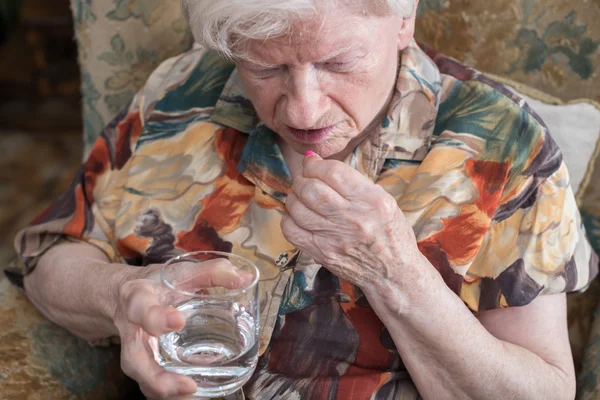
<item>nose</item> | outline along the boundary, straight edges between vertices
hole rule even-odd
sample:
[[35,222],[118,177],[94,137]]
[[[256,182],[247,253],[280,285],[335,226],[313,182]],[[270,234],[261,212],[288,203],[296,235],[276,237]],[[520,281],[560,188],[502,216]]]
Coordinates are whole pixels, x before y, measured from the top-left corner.
[[283,110],[285,122],[288,126],[298,129],[312,129],[319,128],[318,124],[320,117],[326,112],[326,97],[322,91],[317,72],[312,68],[303,68],[290,71],[286,87],[286,92],[283,101]]

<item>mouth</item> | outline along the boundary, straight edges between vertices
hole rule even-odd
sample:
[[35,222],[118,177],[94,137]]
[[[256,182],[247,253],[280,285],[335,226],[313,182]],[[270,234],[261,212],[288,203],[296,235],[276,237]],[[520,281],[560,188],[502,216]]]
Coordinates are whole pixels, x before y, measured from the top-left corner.
[[287,126],[287,128],[291,135],[299,142],[310,144],[318,143],[326,139],[332,132],[335,125],[332,125],[327,127],[316,129],[298,129]]

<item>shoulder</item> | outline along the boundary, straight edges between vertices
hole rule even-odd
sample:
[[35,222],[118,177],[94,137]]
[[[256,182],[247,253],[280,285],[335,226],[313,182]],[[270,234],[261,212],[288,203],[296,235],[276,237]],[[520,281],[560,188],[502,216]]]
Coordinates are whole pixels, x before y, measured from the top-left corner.
[[151,74],[139,95],[143,117],[152,111],[167,112],[172,112],[193,109],[214,107],[235,66],[232,62],[223,58],[215,52],[200,48],[196,48],[177,56],[163,61]]
[[164,61],[152,73],[134,101],[135,113],[140,121],[140,127],[139,138],[136,143],[136,148],[158,141],[163,142],[169,140],[185,140],[191,130],[198,131],[215,132],[224,127],[212,121],[211,114],[223,90],[235,67],[233,63],[223,58],[215,52],[197,48]]
[[529,176],[547,177],[559,170],[562,162],[562,155],[543,121],[523,99],[503,85],[494,81],[478,71],[468,67],[453,59],[425,48],[440,70],[442,85],[439,108],[432,143],[432,149],[436,147],[452,146],[464,149],[469,152],[469,159],[501,164],[507,172],[506,187],[511,189],[524,175]]
[[[109,165],[118,170],[131,167],[133,157],[139,160],[152,156],[185,154],[202,146],[206,149],[213,149],[219,133],[228,130],[222,125],[214,122],[211,117],[212,111],[222,91],[234,68],[232,63],[224,59],[214,52],[201,49],[193,49],[187,52],[163,61],[152,73],[141,90],[137,93],[130,106],[124,110],[106,127],[91,152],[87,164],[96,165],[98,159],[104,160],[105,170]],[[238,135],[227,135],[228,140],[234,140]]]

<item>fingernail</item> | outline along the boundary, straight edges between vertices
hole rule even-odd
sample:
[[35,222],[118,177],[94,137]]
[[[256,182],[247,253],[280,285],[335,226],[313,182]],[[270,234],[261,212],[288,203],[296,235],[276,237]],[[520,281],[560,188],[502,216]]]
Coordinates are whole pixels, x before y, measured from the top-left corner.
[[166,319],[166,323],[168,328],[171,329],[175,329],[180,327],[181,323],[181,316],[180,316],[178,311],[172,311],[167,314]]
[[306,157],[316,156],[317,154],[311,150],[307,150],[309,151],[306,151],[305,156]]

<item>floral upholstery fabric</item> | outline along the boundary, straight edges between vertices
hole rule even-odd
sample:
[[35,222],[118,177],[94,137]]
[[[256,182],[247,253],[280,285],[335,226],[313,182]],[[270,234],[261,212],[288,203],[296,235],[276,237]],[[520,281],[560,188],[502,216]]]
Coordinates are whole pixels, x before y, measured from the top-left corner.
[[71,4],[75,26],[75,36],[78,44],[82,83],[84,134],[86,152],[107,123],[129,103],[134,95],[145,82],[150,73],[165,59],[189,49],[191,45],[191,37],[181,13],[180,0],[116,0],[108,1],[86,0],[72,0]]
[[15,286],[10,284],[3,274],[0,275],[0,398],[4,400],[45,399],[80,399],[85,400],[126,399],[135,399],[138,392],[137,385],[122,374],[120,370],[119,351],[117,347],[106,348],[92,347],[85,341],[77,338],[64,329],[50,322],[34,308]]
[[600,66],[600,1],[528,0],[506,0],[484,1],[454,0],[421,0],[416,38],[467,64],[485,72],[507,77],[520,82],[524,82],[533,87],[563,100],[570,100],[584,98],[600,101],[600,80],[596,77]]

